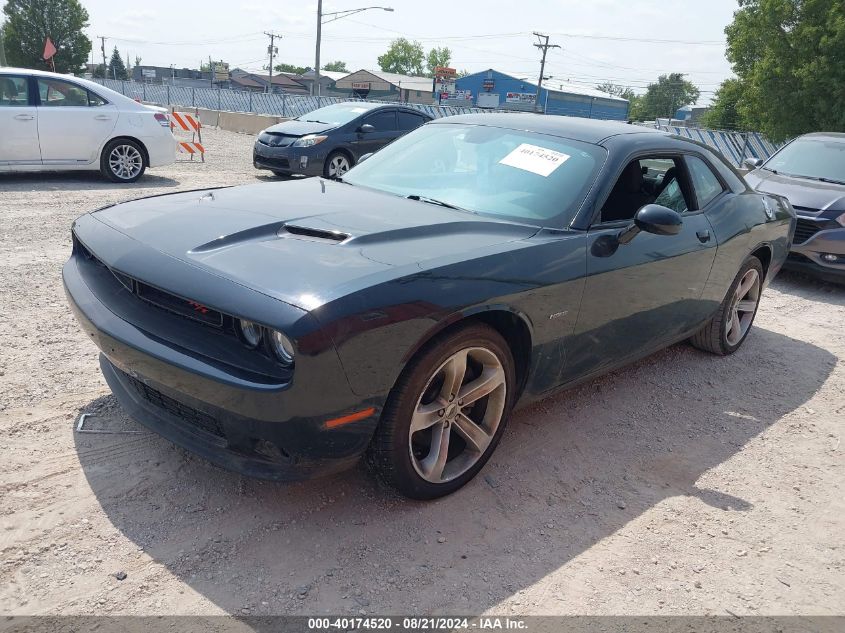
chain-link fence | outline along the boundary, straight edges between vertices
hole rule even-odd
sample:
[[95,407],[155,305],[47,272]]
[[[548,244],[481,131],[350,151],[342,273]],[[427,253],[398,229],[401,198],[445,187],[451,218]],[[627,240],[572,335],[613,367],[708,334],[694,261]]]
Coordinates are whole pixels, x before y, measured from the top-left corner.
[[[221,111],[241,112],[290,117],[297,117],[324,106],[340,102],[364,100],[339,97],[309,96],[286,94],[272,94],[221,89],[186,87],[105,79],[93,79],[97,82],[128,97],[165,106],[193,107]],[[484,112],[482,108],[403,103],[402,105],[416,108],[436,118],[458,114]]]

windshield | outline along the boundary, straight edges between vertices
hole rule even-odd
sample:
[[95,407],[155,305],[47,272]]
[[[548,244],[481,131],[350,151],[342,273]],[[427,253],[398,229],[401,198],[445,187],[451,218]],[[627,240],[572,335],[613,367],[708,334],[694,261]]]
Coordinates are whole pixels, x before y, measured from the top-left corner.
[[567,225],[584,199],[606,155],[604,148],[582,142],[517,130],[466,124],[428,124],[395,141],[343,176],[345,182],[407,197],[420,198],[478,213],[539,225],[548,225],[553,218],[557,226]]
[[296,120],[305,121],[314,121],[339,125],[347,123],[358,117],[373,108],[367,104],[343,103],[345,104],[336,104],[317,109],[301,116]]
[[845,182],[845,139],[841,140],[811,138],[798,139],[786,146],[765,163],[764,168],[786,175],[814,178]]

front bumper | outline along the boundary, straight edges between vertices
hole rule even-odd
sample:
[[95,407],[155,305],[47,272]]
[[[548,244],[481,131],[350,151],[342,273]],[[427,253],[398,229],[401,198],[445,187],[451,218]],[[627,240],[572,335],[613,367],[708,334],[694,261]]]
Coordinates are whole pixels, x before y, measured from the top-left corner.
[[[333,348],[298,357],[294,377],[286,382],[255,379],[251,376],[204,358],[202,354],[167,341],[161,327],[162,319],[174,318],[176,324],[185,325],[183,318],[140,303],[132,314],[133,324],[120,304],[106,305],[91,288],[95,288],[109,301],[116,301],[115,297],[104,292],[85,268],[88,264],[76,252],[62,269],[65,291],[77,320],[101,351],[100,367],[115,396],[133,418],[171,441],[220,466],[253,477],[288,481],[309,478],[342,470],[354,464],[366,448],[375,429],[382,403],[363,400],[350,391]],[[328,428],[325,421],[370,407],[376,409],[370,417],[338,428]],[[149,322],[159,326],[154,332],[143,329],[144,312],[152,310]]]
[[253,163],[255,168],[270,170],[278,173],[291,174],[300,174],[308,176],[317,176],[322,175],[326,156],[326,152],[318,145],[310,147],[277,147],[265,145],[256,140],[253,150]]
[[[823,220],[820,222],[813,218],[799,218],[799,229],[796,233],[796,240],[803,240],[796,244],[794,242],[784,268],[807,273],[828,280],[841,282],[845,280],[845,227],[831,227],[832,222]],[[838,257],[835,261],[830,261],[832,256]]]

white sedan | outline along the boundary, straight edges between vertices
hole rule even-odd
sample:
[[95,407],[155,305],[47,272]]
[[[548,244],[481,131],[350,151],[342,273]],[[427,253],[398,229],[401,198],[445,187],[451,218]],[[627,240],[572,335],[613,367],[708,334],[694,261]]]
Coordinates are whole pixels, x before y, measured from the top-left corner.
[[147,169],[175,162],[176,140],[171,131],[167,109],[144,105],[91,81],[37,70],[0,67],[0,171],[100,170],[104,176],[115,182],[127,183],[136,181]]

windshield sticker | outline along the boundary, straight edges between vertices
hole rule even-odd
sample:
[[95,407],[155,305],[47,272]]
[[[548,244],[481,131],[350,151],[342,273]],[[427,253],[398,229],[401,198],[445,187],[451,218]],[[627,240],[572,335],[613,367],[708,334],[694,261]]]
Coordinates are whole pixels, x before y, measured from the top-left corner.
[[523,143],[498,162],[501,164],[506,165],[547,177],[571,157],[569,155],[532,144]]

